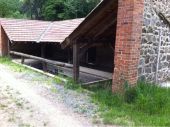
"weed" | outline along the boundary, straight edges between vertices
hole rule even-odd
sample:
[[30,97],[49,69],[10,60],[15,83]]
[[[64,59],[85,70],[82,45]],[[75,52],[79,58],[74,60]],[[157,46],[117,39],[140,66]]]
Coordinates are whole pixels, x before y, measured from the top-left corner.
[[[57,75],[54,79],[55,83],[57,83],[57,84],[63,84],[66,89],[72,89],[72,90],[81,90],[81,84],[80,83],[77,83],[72,78],[69,77],[66,77],[62,75]],[[63,83],[63,81],[61,80],[62,77],[63,79],[66,79],[66,82]],[[60,78],[61,77],[61,78]]]
[[122,94],[113,94],[111,90],[111,86],[107,84],[103,84],[103,86],[99,84],[95,86],[88,88],[88,89],[93,91],[93,94],[91,94],[92,99],[94,103],[96,103],[99,107],[99,111],[101,114],[101,118],[103,118],[103,122],[106,124],[113,124],[129,126],[170,126],[170,118],[169,120],[170,114],[170,89],[166,88],[162,88],[154,84],[152,84],[144,82],[139,82],[136,87],[132,87],[126,86],[125,92]]
[[[55,83],[60,84],[61,84],[64,82],[60,79],[62,78],[58,78],[61,76],[55,76],[54,79]],[[61,77],[63,77],[62,75]]]
[[57,93],[57,89],[53,86],[52,85],[51,90],[53,93]]
[[32,71],[32,70],[22,66],[23,65],[14,64],[16,63],[11,62],[11,58],[7,57],[0,57],[0,63],[6,65],[12,70],[16,72],[21,72]]

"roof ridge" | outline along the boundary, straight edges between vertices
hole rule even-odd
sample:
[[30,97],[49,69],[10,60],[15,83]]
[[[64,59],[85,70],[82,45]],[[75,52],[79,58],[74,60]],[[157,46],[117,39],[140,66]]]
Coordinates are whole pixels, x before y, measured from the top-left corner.
[[36,42],[39,43],[40,43],[42,39],[45,35],[51,28],[54,22],[51,22],[43,32],[41,33]]

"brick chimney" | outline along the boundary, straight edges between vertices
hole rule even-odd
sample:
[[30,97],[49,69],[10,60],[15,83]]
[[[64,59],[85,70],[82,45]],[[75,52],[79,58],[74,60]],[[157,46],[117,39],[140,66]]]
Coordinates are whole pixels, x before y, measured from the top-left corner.
[[118,3],[117,32],[116,36],[115,55],[115,65],[113,79],[113,86],[112,88],[113,92],[120,91],[122,91],[124,86],[125,82],[127,82],[132,85],[136,84],[138,79],[138,67],[140,52],[141,39],[142,31],[143,16],[144,6],[144,1],[142,0],[119,0]]

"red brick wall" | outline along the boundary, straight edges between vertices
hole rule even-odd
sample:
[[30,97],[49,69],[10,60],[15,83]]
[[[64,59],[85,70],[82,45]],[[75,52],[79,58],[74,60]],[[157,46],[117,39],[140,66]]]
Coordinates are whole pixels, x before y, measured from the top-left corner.
[[144,6],[144,1],[142,0],[119,0],[118,6],[118,10],[117,29],[116,39],[115,50],[115,65],[113,79],[113,86],[112,88],[113,92],[123,90],[123,86],[126,80],[129,84],[130,84],[134,85],[137,81],[138,75],[138,67],[140,52],[141,39],[142,27],[143,16]]
[[8,39],[5,32],[4,31],[1,25],[0,26],[0,56],[4,56],[8,55]]

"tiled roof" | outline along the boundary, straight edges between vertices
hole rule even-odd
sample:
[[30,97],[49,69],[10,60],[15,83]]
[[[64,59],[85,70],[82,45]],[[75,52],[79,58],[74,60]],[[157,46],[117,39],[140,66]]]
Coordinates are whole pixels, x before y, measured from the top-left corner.
[[11,41],[22,42],[55,42],[62,43],[65,38],[84,20],[82,19],[77,19],[61,21],[50,22],[50,21],[29,20],[21,19],[6,19],[0,18],[0,22],[8,37]]
[[52,24],[50,29],[46,31],[46,34],[42,37],[41,41],[43,42],[47,42],[47,41],[51,42],[55,42],[56,41],[62,43],[68,35],[70,35],[78,26],[84,19],[82,18],[80,19],[74,19],[70,20],[60,21],[53,22],[53,24]]

